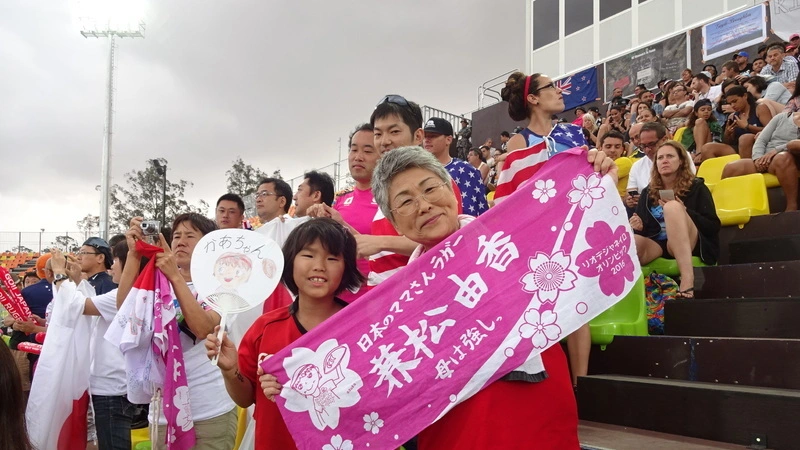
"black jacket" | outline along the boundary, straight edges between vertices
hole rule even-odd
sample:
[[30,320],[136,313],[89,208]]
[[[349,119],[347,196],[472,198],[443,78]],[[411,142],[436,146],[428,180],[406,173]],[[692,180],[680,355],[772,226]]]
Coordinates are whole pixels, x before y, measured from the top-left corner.
[[[720,247],[718,234],[721,226],[720,221],[716,213],[714,202],[711,193],[704,183],[703,178],[695,178],[691,187],[687,193],[679,198],[685,206],[689,216],[698,230],[698,240],[700,244],[700,258],[706,264],[711,265],[716,264],[719,255]],[[649,187],[646,187],[641,193],[635,212],[641,218],[643,225],[642,231],[635,231],[636,234],[653,239],[661,232],[661,226],[650,210],[653,205],[649,197]]]

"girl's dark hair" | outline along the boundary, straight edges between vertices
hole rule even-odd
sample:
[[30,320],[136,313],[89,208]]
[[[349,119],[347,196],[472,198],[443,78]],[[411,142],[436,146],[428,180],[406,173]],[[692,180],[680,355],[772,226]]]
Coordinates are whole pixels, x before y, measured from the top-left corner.
[[737,85],[730,88],[725,94],[725,98],[732,96],[746,97],[750,107],[753,112],[757,106],[756,99],[747,91],[745,87]]
[[337,295],[345,290],[357,290],[366,279],[359,271],[357,265],[357,246],[355,238],[349,231],[332,219],[328,218],[316,218],[303,223],[292,231],[283,246],[284,266],[282,277],[282,281],[294,295],[298,296],[298,288],[293,277],[294,259],[304,248],[318,240],[324,249],[334,255],[341,256],[344,261],[344,271],[341,282],[336,291]]
[[[701,99],[696,102],[691,113],[690,114],[687,121],[687,128],[694,128],[695,125],[698,118],[697,113],[700,107],[707,106],[711,107],[713,110],[713,105],[710,99]],[[716,122],[716,116],[712,113],[708,119],[708,122]]]
[[720,85],[721,92],[725,93],[726,89],[730,86],[741,86],[737,79],[725,79]]
[[704,66],[703,69],[705,72],[708,68],[712,68],[713,70],[713,71],[712,75],[716,77],[718,75],[718,71],[716,66],[712,64],[708,64]]
[[510,117],[516,121],[521,121],[529,118],[529,109],[527,99],[527,95],[536,92],[540,86],[539,80],[542,74],[536,73],[530,76],[530,83],[528,91],[524,93],[527,76],[521,72],[514,72],[508,78],[505,86],[501,91],[501,98],[508,103],[508,112]]
[[768,85],[767,81],[763,77],[757,76],[753,76],[748,78],[744,82],[744,84],[751,84],[759,93],[763,93],[767,89]]
[[34,450],[27,433],[25,419],[25,406],[22,388],[21,377],[14,359],[7,345],[0,343],[0,406],[0,431],[0,450]]

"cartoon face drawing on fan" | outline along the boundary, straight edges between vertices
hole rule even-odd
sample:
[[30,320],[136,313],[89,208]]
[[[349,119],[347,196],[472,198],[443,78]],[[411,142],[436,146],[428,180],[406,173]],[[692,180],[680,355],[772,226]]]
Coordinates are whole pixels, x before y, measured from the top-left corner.
[[236,253],[229,252],[221,255],[214,264],[214,276],[220,283],[220,289],[232,292],[249,280],[252,269],[252,263],[249,257],[245,255]]

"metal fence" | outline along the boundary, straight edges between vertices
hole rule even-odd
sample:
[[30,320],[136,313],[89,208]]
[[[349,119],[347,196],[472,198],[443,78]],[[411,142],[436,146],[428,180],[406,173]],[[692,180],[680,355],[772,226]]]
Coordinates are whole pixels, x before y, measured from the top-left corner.
[[0,252],[11,251],[15,252],[20,251],[28,251],[39,252],[51,248],[58,248],[62,250],[71,251],[78,247],[89,237],[99,234],[97,231],[92,232],[78,231],[36,231],[26,232],[22,231],[14,232],[4,232],[0,231]]

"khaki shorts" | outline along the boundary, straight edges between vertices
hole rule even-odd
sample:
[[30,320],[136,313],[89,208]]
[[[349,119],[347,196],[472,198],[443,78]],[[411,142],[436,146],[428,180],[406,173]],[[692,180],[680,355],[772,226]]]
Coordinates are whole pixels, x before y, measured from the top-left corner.
[[30,391],[31,387],[30,372],[30,363],[27,357],[28,353],[20,351],[15,350],[11,350],[12,355],[14,359],[20,374],[22,387],[23,392]]
[[[201,421],[195,421],[194,426],[196,437],[196,443],[192,450],[231,450],[234,446],[237,433],[238,423],[237,409],[235,408],[229,412],[217,417]],[[166,431],[166,426],[158,425],[158,443],[152,447],[161,450],[166,449],[164,442],[164,438]]]

